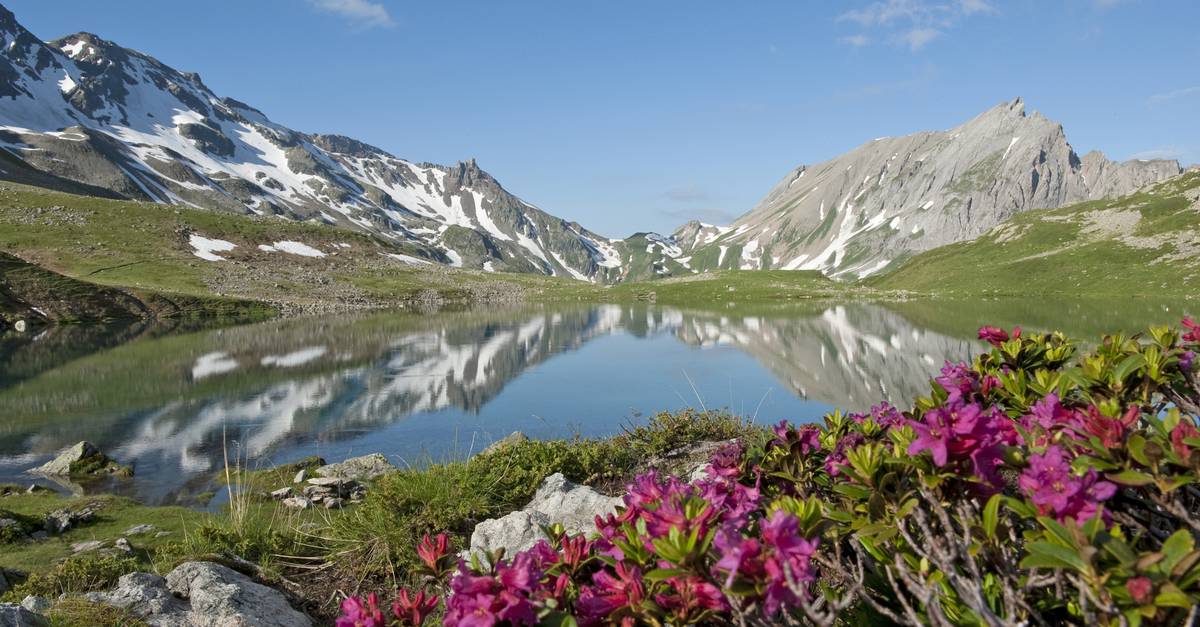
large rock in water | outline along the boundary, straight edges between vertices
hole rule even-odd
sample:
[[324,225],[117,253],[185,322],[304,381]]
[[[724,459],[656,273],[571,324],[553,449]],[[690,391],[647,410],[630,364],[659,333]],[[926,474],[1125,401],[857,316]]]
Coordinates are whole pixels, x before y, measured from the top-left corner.
[[348,459],[343,462],[321,466],[314,471],[320,477],[364,481],[371,480],[398,469],[381,454],[376,453],[369,455]]
[[0,604],[0,627],[49,627],[49,622],[44,617],[28,610],[20,605],[8,603]]
[[117,464],[90,442],[82,441],[63,451],[54,459],[41,466],[31,469],[28,473],[50,476],[64,477],[71,476],[107,474],[130,474],[129,468]]
[[108,592],[86,594],[91,601],[126,609],[155,627],[309,627],[312,623],[308,617],[292,608],[280,592],[257,583],[242,574],[220,565],[206,562],[187,562],[174,569],[165,578],[147,573],[132,573],[121,577],[116,588]]
[[470,550],[464,553],[466,558],[471,554],[482,555],[503,547],[507,555],[530,548],[545,536],[541,529],[543,525],[561,524],[568,534],[590,533],[595,530],[594,517],[614,512],[622,502],[620,498],[606,496],[589,487],[577,485],[569,481],[560,473],[556,473],[545,480],[529,504],[524,508],[497,519],[489,519],[478,524],[472,533]]

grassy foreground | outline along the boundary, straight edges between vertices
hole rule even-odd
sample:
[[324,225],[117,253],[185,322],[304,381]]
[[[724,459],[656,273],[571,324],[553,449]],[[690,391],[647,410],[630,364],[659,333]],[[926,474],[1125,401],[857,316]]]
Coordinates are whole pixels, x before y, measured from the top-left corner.
[[[328,616],[337,591],[412,583],[419,560],[414,548],[423,534],[449,530],[455,550],[465,548],[476,522],[524,507],[546,476],[560,471],[569,479],[613,493],[635,474],[651,468],[684,473],[707,457],[712,448],[695,448],[696,443],[765,437],[765,432],[728,414],[687,411],[676,414],[659,414],[608,439],[526,440],[508,442],[468,460],[429,464],[426,468],[401,470],[374,481],[364,502],[340,511],[289,510],[266,498],[265,491],[289,483],[293,468],[233,474],[234,504],[222,514],[202,514],[179,507],[145,507],[118,497],[65,498],[51,493],[27,494],[13,487],[0,500],[0,518],[12,517],[33,529],[51,510],[99,504],[102,510],[93,521],[43,542],[0,541],[0,566],[19,582],[1,601],[20,601],[27,593],[53,597],[109,588],[121,574],[141,569],[165,573],[183,560],[204,559],[221,562],[283,588],[303,591],[312,613]],[[128,537],[135,551],[127,556],[114,556],[95,551],[74,555],[70,545],[96,539],[109,546],[133,525],[150,524],[165,534]]]

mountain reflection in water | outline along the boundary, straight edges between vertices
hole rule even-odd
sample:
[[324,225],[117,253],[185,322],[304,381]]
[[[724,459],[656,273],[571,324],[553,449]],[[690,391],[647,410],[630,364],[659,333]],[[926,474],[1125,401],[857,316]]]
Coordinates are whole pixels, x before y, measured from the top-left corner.
[[[103,486],[153,502],[193,502],[194,495],[211,491],[227,450],[254,467],[316,454],[330,460],[379,451],[401,464],[462,457],[517,429],[537,438],[613,434],[633,416],[689,406],[726,407],[764,422],[814,420],[834,407],[862,410],[884,399],[900,404],[927,390],[929,379],[945,361],[968,358],[981,347],[969,332],[934,330],[908,321],[933,317],[869,304],[813,305],[745,315],[623,305],[449,313],[431,315],[381,314],[293,319],[202,332],[127,340],[128,329],[114,330],[119,339],[67,329],[68,343],[49,333],[33,341],[0,345],[0,417],[0,481],[22,480],[22,472],[76,441],[87,438],[121,461],[136,464],[136,477]],[[67,343],[73,352],[58,359]],[[90,342],[94,353],[79,347]]]

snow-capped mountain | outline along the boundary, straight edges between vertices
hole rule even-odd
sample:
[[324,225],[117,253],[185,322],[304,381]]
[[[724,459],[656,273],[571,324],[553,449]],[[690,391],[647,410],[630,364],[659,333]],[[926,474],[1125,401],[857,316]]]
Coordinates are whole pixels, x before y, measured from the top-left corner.
[[1021,98],[1001,104],[954,129],[878,139],[821,164],[796,167],[751,211],[724,228],[691,221],[676,231],[673,239],[694,270],[716,268],[817,270],[834,277],[857,278],[877,273],[916,253],[947,244],[973,239],[1016,213],[1030,209],[1050,208],[1127,194],[1144,186],[1182,173],[1176,161],[1110,161],[1097,151],[1079,157],[1068,143],[1061,125],[1037,113],[1027,116]]
[[334,135],[305,134],[272,122],[264,113],[235,99],[216,96],[195,73],[180,72],[144,54],[84,32],[44,43],[22,27],[5,7],[0,9],[0,178],[70,191],[314,221],[371,232],[441,263],[484,270],[545,273],[585,280],[617,280],[621,274],[621,240],[610,240],[542,211],[509,193],[472,160],[449,167],[405,160],[355,139]]

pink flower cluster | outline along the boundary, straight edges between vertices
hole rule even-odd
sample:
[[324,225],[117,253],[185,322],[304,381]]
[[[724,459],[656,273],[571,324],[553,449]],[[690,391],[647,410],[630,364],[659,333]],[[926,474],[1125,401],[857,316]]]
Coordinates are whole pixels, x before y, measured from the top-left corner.
[[1082,522],[1095,516],[1102,502],[1112,497],[1116,492],[1116,485],[1099,479],[1097,471],[1089,468],[1083,476],[1076,476],[1072,471],[1067,453],[1059,446],[1051,445],[1043,453],[1030,455],[1029,465],[1018,478],[1018,484],[1026,493],[1041,515],[1053,515],[1061,522],[1069,518]]

